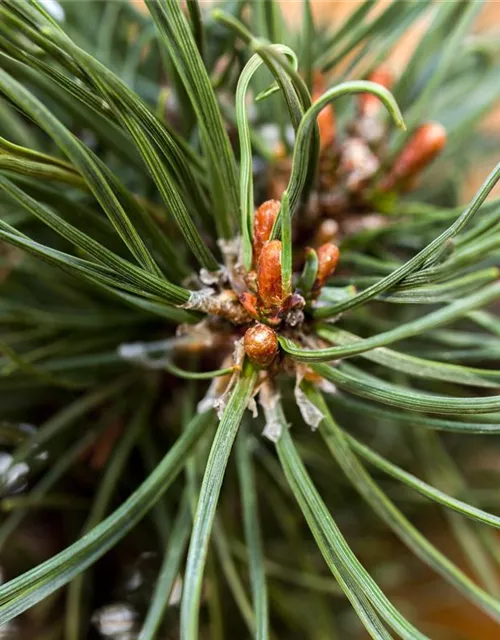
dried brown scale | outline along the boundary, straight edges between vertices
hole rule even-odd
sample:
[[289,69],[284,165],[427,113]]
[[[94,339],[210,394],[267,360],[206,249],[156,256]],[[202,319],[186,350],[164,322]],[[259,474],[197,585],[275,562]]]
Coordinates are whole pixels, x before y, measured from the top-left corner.
[[247,311],[253,318],[259,318],[258,303],[258,298],[254,295],[249,292],[246,292],[240,295],[240,301]]
[[188,368],[193,355],[198,361],[205,364],[207,369],[225,368],[219,366],[221,359],[226,357],[233,350],[235,342],[239,339],[238,331],[240,330],[219,316],[209,316],[196,325],[180,325],[177,329],[176,336],[178,341],[173,354],[175,358],[179,358],[181,363],[186,363]]
[[182,307],[202,311],[210,315],[217,316],[225,319],[236,325],[244,325],[251,321],[251,316],[240,303],[238,295],[232,290],[226,289],[219,293],[203,295],[203,293],[197,292],[197,296]]

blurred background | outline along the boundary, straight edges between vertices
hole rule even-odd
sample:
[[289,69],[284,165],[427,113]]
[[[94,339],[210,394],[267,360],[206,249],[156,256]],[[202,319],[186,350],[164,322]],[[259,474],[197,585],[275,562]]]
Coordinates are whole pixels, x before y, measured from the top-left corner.
[[[338,482],[339,492],[345,492],[347,507],[336,513],[344,531],[350,532],[349,538],[357,555],[365,563],[396,606],[407,614],[410,606],[417,611],[416,617],[436,629],[436,640],[493,640],[500,637],[500,627],[440,579],[412,554],[387,529],[382,523],[378,526],[364,513],[352,513],[349,502],[354,493],[339,477],[320,467],[314,471],[325,488]],[[465,572],[472,576],[470,569],[450,532],[449,527],[439,508],[431,504],[422,509],[423,499],[402,491],[400,495],[392,492],[391,497],[405,501],[405,510],[416,525],[428,538]],[[62,546],[68,523],[63,517],[52,515],[43,520],[32,518],[28,526],[16,533],[16,546],[22,549],[21,563],[31,564],[32,556],[52,556]],[[107,592],[109,576],[124,574],[124,585],[136,570],[147,576],[155,574],[159,560],[144,553],[139,557],[139,569],[134,565],[127,566],[127,559],[137,556],[136,550],[129,542],[131,549],[125,549],[121,556],[105,559],[97,569],[97,581]],[[479,478],[497,473],[500,466],[498,458],[486,439],[469,454],[467,450],[467,436],[460,436],[461,450],[456,462],[462,463]],[[317,21],[326,23],[341,21],[360,4],[363,0],[310,0]],[[387,59],[396,73],[406,65],[427,26],[422,20],[398,44]],[[468,174],[462,186],[461,200],[466,202],[477,189],[500,156],[499,152],[495,157],[479,158]],[[490,0],[485,3],[475,28],[478,32],[486,29],[500,38],[500,0]],[[500,104],[485,119],[481,126],[485,133],[500,141]],[[302,0],[282,0],[281,4],[290,23],[296,23],[302,19]],[[484,497],[483,507],[498,514],[500,489],[494,488]],[[14,555],[11,548],[7,547],[0,564],[9,564]],[[142,0],[128,0],[141,10],[147,11]],[[382,11],[390,2],[386,0],[378,4],[376,11]],[[499,185],[489,197],[500,197]],[[88,501],[83,500],[79,507],[85,511],[88,507]],[[265,486],[261,485],[258,490],[267,499]],[[51,640],[47,634],[31,640]],[[199,0],[205,5],[214,4],[213,0]],[[330,594],[326,593],[325,598],[332,598],[332,606],[338,606]],[[347,618],[343,630],[353,626]],[[86,478],[78,478],[78,482],[91,484]],[[7,638],[0,627],[0,640]],[[387,433],[374,437],[391,438]],[[455,441],[450,437],[452,454]],[[360,631],[359,640],[367,637]],[[352,523],[354,518],[360,518],[361,522]],[[355,617],[355,612],[351,611],[346,615]],[[250,0],[255,3],[267,0]],[[144,580],[149,590],[150,583]],[[296,518],[301,517],[297,509]]]
[[[316,20],[327,24],[331,21],[341,21],[361,4],[363,0],[311,0],[312,9]],[[387,60],[396,72],[402,69],[412,54],[427,26],[425,20],[421,20],[396,46]],[[477,20],[475,30],[478,32],[486,30],[497,33],[500,39],[500,0],[487,0]],[[475,192],[491,169],[491,158],[485,158],[483,162],[479,161],[470,174],[466,182],[463,186],[463,199],[468,200]],[[285,15],[292,24],[300,20],[302,15],[302,0],[280,0]],[[483,130],[500,137],[500,105],[489,116],[484,119]],[[373,10],[373,14],[381,12],[390,4],[390,0],[381,0]],[[147,11],[143,0],[130,0],[138,8]],[[500,196],[500,185],[491,192],[490,198]],[[202,4],[214,4],[215,0],[201,0]],[[353,57],[357,50],[352,53]]]

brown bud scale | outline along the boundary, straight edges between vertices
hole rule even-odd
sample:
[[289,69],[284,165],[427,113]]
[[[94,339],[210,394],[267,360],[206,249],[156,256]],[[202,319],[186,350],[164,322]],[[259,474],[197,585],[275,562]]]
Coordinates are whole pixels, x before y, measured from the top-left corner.
[[262,249],[259,260],[257,270],[257,274],[258,290],[261,301],[265,308],[280,305],[283,299],[283,293],[281,267],[281,241],[274,240],[265,244]]
[[246,330],[244,337],[244,349],[246,354],[253,362],[262,367],[267,367],[271,365],[278,353],[278,341],[276,333],[273,329],[266,325],[258,323]]
[[265,243],[270,239],[273,226],[280,209],[280,202],[276,200],[268,200],[259,206],[254,216],[253,231],[253,240],[254,262],[257,265],[261,251]]
[[256,296],[248,292],[240,294],[240,301],[243,306],[250,315],[255,318],[258,316],[257,305],[257,300]]

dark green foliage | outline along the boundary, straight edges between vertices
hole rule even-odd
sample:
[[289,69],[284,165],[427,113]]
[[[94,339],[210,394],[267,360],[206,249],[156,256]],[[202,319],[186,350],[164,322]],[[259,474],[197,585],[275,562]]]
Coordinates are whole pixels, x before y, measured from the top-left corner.
[[[414,556],[440,576],[440,595],[448,583],[495,622],[500,623],[500,546],[488,527],[498,529],[498,471],[477,471],[472,460],[490,457],[498,468],[500,420],[500,321],[495,313],[500,297],[500,202],[488,197],[500,176],[497,164],[469,204],[460,201],[461,184],[471,165],[492,149],[477,128],[499,95],[498,43],[488,34],[470,36],[481,2],[394,1],[377,14],[377,0],[363,1],[345,22],[327,28],[315,22],[309,1],[304,2],[301,30],[290,30],[276,1],[222,1],[215,12],[196,0],[146,0],[148,13],[123,0],[62,2],[65,20],[54,19],[37,0],[0,0],[0,438],[10,466],[2,471],[1,564],[8,580],[0,587],[0,624],[15,624],[19,638],[96,638],[93,611],[124,600],[136,613],[132,638],[163,638],[358,638],[363,631],[349,612],[347,599],[372,638],[452,638],[425,618],[420,596],[405,601],[398,589],[428,579]],[[321,162],[317,114],[334,100],[340,137],[357,118],[353,95],[377,95],[383,105],[385,171],[422,122],[437,120],[447,129],[447,146],[414,192],[382,194],[373,186],[360,217],[377,214],[377,225],[362,224],[342,236],[340,273],[307,302],[303,333],[279,329],[280,363],[261,391],[258,417],[247,411],[263,375],[249,362],[228,359],[244,323],[213,319],[219,298],[198,291],[223,279],[239,257],[246,272],[252,268],[253,209],[268,198],[266,180],[276,168],[276,149],[265,135],[271,125],[289,163],[289,176],[271,238],[281,239],[281,274],[285,294],[312,292],[319,266],[315,251],[302,262]],[[366,79],[408,29],[425,16],[429,28],[391,92]],[[443,527],[441,511],[459,550],[453,560],[427,536],[434,526]],[[211,408],[217,379],[232,377],[217,413]],[[311,94],[317,72],[326,73],[328,88],[314,105]],[[181,575],[185,583],[180,610],[168,600]],[[138,564],[142,583],[131,588],[125,574]],[[241,236],[241,253],[231,255],[233,238]],[[14,472],[27,482],[16,494]]]

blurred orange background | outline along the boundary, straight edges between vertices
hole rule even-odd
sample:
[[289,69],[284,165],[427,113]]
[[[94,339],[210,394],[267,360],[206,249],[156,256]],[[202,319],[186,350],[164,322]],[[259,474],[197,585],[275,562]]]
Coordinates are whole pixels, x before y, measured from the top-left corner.
[[[317,20],[327,22],[332,19],[341,20],[361,4],[363,0],[311,0],[312,9]],[[388,59],[396,71],[403,68],[419,40],[426,27],[426,19],[418,22],[394,49]],[[463,187],[463,201],[469,200],[491,170],[495,160],[489,156],[472,169]],[[487,0],[479,16],[475,27],[478,31],[497,27],[500,39],[500,0]],[[301,20],[303,0],[280,0],[286,18],[292,23]],[[484,121],[482,129],[500,134],[500,105]],[[391,0],[380,0],[373,12],[381,11],[389,4]],[[130,0],[139,8],[147,11],[143,0]],[[500,196],[500,184],[490,194],[490,198]],[[217,0],[199,0],[203,4],[215,4]],[[255,2],[264,2],[267,0],[251,0]]]
[[[342,19],[362,3],[362,0],[311,0],[314,13],[318,20],[327,22],[333,18],[337,20]],[[426,20],[421,20],[401,41],[393,51],[388,60],[396,71],[401,70],[406,64],[426,27]],[[485,3],[475,25],[475,30],[480,31],[494,28],[498,29],[498,35],[500,39],[500,0],[490,0]],[[496,159],[489,157],[472,169],[463,190],[464,201],[470,199],[490,171],[491,171]],[[281,4],[289,20],[293,22],[300,19],[302,8],[302,0],[281,0]],[[484,130],[493,131],[500,135],[500,104],[484,121],[483,126]],[[378,4],[378,11],[382,10],[389,4],[391,0],[381,0]],[[490,193],[490,198],[500,196],[500,184]],[[500,630],[497,637],[500,637]]]

